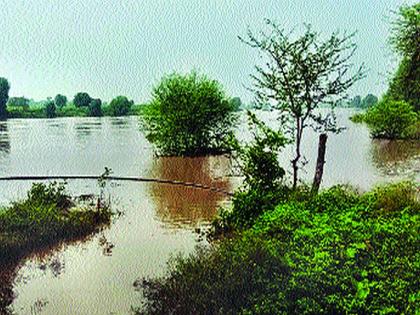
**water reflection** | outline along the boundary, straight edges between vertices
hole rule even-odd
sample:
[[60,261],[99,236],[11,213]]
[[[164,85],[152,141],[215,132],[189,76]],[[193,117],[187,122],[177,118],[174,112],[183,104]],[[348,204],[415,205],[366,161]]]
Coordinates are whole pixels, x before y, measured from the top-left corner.
[[[226,199],[226,195],[207,190],[164,184],[155,183],[150,185],[151,196],[154,200],[157,207],[156,214],[162,222],[173,227],[194,226],[200,223],[212,221],[219,205]],[[202,157],[192,158],[170,157],[162,157],[154,161],[150,176],[156,178],[166,179],[197,183],[219,188],[227,191],[231,191],[231,184],[226,176],[229,172],[230,168],[229,158],[222,156],[216,157]]]
[[420,141],[412,140],[414,141],[400,140],[377,140],[372,141],[370,152],[373,164],[383,175],[417,175],[420,171]]
[[10,153],[10,142],[7,123],[6,121],[1,121],[0,124],[0,157],[1,157]]

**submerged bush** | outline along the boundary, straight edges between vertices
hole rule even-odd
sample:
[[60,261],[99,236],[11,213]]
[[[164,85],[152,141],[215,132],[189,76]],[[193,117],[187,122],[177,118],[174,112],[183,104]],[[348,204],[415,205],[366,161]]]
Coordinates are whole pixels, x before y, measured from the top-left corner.
[[174,74],[164,77],[158,86],[153,89],[152,101],[144,110],[141,117],[142,127],[146,134],[146,138],[155,145],[162,155],[199,155],[226,151],[228,149],[226,141],[230,138],[232,125],[235,119],[234,110],[234,105],[226,96],[220,84],[216,81],[193,72],[186,75]]
[[385,99],[370,109],[366,114],[365,120],[369,126],[372,136],[376,138],[386,138],[388,139],[405,138],[412,136],[415,131],[415,125],[419,118],[413,108],[409,103],[402,101],[396,101]]
[[209,250],[190,257],[177,260],[166,277],[144,282],[143,287],[147,301],[141,312],[153,314],[402,314],[417,314],[420,310],[420,205],[416,195],[418,187],[411,183],[401,183],[376,188],[362,195],[347,187],[338,186],[324,191],[318,195],[301,200],[290,200],[262,214],[251,228],[233,239],[226,239]]
[[90,207],[80,208],[75,206],[71,199],[65,192],[65,188],[63,184],[53,183],[47,185],[41,183],[33,185],[25,200],[13,203],[11,207],[0,209],[0,264],[9,261],[14,261],[30,253],[35,249],[58,243],[63,240],[86,236],[96,230],[100,225],[109,223],[110,219],[111,213],[108,207]]

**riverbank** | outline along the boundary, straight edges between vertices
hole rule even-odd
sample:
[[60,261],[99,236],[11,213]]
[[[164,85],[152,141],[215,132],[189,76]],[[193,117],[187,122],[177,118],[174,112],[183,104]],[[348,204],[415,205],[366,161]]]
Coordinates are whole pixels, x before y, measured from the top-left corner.
[[[39,183],[33,185],[24,201],[14,202],[11,206],[0,209],[0,270],[0,279],[6,278],[5,271],[9,274],[14,270],[13,266],[18,265],[19,261],[25,257],[44,249],[56,246],[63,242],[83,238],[97,231],[103,226],[110,223],[111,213],[108,205],[103,204],[100,200],[91,205],[77,206],[71,198],[67,195],[63,184],[53,183],[47,185]],[[0,312],[4,311],[5,307],[12,301],[11,291],[4,281],[0,289]]]
[[177,259],[170,265],[169,275],[156,279],[147,279],[138,282],[147,299],[137,314],[254,314],[387,313],[399,313],[414,314],[420,310],[419,284],[419,254],[420,204],[418,198],[418,184],[404,182],[375,188],[369,192],[361,194],[348,187],[338,186],[325,190],[315,197],[297,195],[257,218],[250,228],[235,231],[233,238],[226,238],[208,248],[198,250],[195,255]]

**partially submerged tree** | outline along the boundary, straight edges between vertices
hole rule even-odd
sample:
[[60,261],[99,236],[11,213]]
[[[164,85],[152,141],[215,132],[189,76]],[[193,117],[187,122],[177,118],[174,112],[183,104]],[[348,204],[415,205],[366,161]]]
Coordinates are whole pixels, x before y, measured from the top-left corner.
[[[364,76],[364,66],[358,67],[354,73],[349,73],[352,68],[350,61],[357,47],[352,41],[354,34],[346,34],[340,35],[337,31],[324,41],[320,39],[320,35],[307,25],[304,34],[294,40],[291,33],[287,33],[277,24],[270,20],[265,20],[272,32],[268,33],[261,32],[256,35],[249,30],[246,39],[240,37],[241,40],[250,46],[259,50],[267,59],[263,66],[255,66],[256,74],[252,76],[254,83],[253,89],[259,102],[263,104],[270,102],[279,112],[279,120],[284,129],[286,134],[293,135],[295,146],[295,155],[292,161],[293,173],[293,187],[296,188],[299,179],[298,172],[302,155],[301,148],[303,133],[307,127],[311,127],[315,130],[322,133],[339,131],[334,114],[332,110],[325,114],[316,110],[323,104],[334,107],[348,97],[347,91],[353,84]],[[321,175],[318,180],[322,179],[322,171]],[[327,142],[322,140],[321,144]]]
[[193,72],[186,75],[172,74],[163,78],[159,85],[154,88],[152,101],[146,108],[141,116],[143,129],[146,133],[147,139],[156,145],[161,154],[170,155],[199,155],[224,152],[227,148],[227,141],[230,137],[231,129],[236,116],[234,112],[234,105],[226,95],[221,85],[216,81]]
[[49,118],[55,118],[56,116],[56,106],[54,102],[50,99],[46,101],[45,108],[46,117]]
[[0,77],[0,119],[3,118],[5,118],[7,115],[7,104],[9,97],[10,84],[6,78]]

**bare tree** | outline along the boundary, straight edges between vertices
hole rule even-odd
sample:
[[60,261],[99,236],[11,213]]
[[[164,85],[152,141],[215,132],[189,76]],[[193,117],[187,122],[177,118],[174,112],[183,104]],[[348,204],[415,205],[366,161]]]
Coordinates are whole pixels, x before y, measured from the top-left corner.
[[[348,98],[347,91],[355,82],[364,77],[365,73],[364,66],[360,66],[353,74],[348,74],[353,67],[349,60],[354,54],[356,46],[352,41],[354,34],[341,34],[337,32],[333,33],[328,39],[322,41],[319,34],[311,29],[311,25],[305,25],[305,33],[296,39],[292,38],[293,33],[287,33],[271,20],[266,20],[270,33],[260,32],[256,35],[248,29],[247,39],[239,37],[242,41],[250,46],[259,50],[261,57],[266,57],[265,63],[261,66],[255,66],[256,74],[251,75],[255,85],[251,90],[255,93],[259,103],[271,103],[273,107],[279,110],[279,121],[284,132],[293,138],[295,145],[295,156],[291,161],[293,169],[293,189],[297,186],[298,179],[299,162],[302,156],[301,147],[303,132],[308,126],[319,132],[323,133],[330,132],[338,133],[342,130],[337,125],[333,109],[336,105]],[[320,105],[328,105],[331,109],[327,114],[317,111]]]

